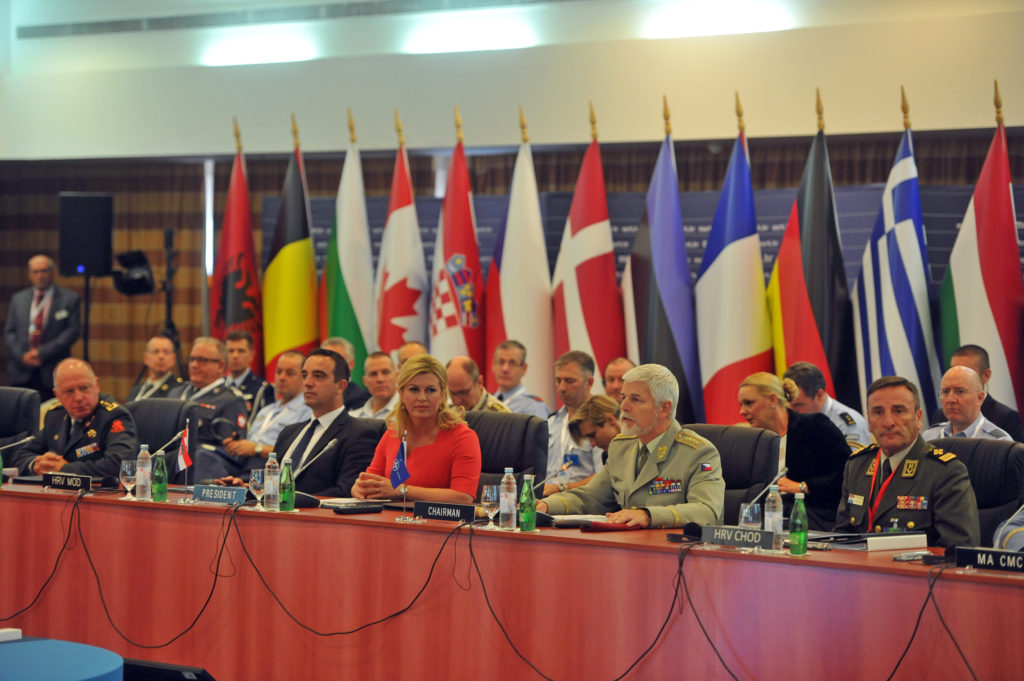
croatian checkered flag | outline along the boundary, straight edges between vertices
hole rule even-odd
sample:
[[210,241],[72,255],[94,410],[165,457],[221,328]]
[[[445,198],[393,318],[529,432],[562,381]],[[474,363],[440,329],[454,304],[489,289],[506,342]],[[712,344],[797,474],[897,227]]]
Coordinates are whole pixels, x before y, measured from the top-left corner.
[[397,489],[404,482],[409,479],[410,474],[407,468],[405,459],[406,443],[404,437],[395,458],[390,474],[390,480],[393,487]]

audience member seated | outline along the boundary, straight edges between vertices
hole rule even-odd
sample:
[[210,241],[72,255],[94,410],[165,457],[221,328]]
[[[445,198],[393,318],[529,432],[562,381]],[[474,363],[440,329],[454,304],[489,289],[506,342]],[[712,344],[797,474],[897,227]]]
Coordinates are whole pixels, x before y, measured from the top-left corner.
[[321,344],[321,348],[334,351],[342,356],[348,364],[350,378],[344,394],[344,403],[348,411],[353,411],[363,406],[371,395],[362,384],[351,378],[355,365],[355,349],[351,342],[341,336],[326,338]]
[[420,354],[428,354],[428,350],[425,344],[416,341],[412,341],[403,344],[399,349],[397,353],[398,362],[396,367],[400,370],[401,366],[409,359],[414,356]]
[[526,347],[516,340],[506,340],[497,346],[491,364],[498,390],[495,396],[513,412],[532,415],[546,420],[550,414],[550,410],[540,397],[526,392],[522,382],[528,368],[526,361]]
[[147,341],[144,351],[143,362],[145,369],[145,375],[132,386],[127,398],[127,402],[154,397],[166,397],[170,389],[182,383],[182,379],[175,374],[176,357],[173,341],[165,335],[158,334]]
[[456,406],[461,407],[466,411],[488,411],[509,413],[510,409],[485,390],[483,378],[476,363],[469,357],[459,356],[450,360],[446,366],[449,390],[452,402]]
[[243,330],[234,330],[227,333],[226,346],[228,354],[226,383],[240,391],[248,409],[247,417],[251,420],[265,406],[274,401],[273,391],[269,383],[251,370],[254,356],[254,342],[251,334]]
[[[389,427],[377,446],[370,467],[360,475],[352,489],[352,497],[371,499],[403,499],[455,503],[472,503],[475,498],[482,465],[479,442],[476,433],[466,425],[460,408],[449,406],[446,371],[437,359],[422,353],[407,360],[400,370],[398,380],[400,400],[388,418]],[[408,479],[394,488],[389,473],[404,468],[408,471]]]
[[719,452],[712,444],[692,431],[682,428],[674,418],[679,392],[678,383],[669,370],[660,365],[644,364],[625,373],[620,407],[622,433],[610,442],[607,465],[585,486],[555,494],[537,503],[538,511],[556,514],[606,514],[609,522],[641,527],[680,527],[690,523],[704,525],[720,522],[723,514],[725,484],[722,477]]
[[798,388],[798,395],[790,401],[790,408],[797,413],[806,414],[823,413],[842,432],[853,452],[870,443],[870,435],[866,421],[861,413],[841,403],[827,394],[825,390],[826,385],[824,376],[818,367],[808,362],[796,362],[787,369],[783,377],[792,379]]
[[569,351],[556,360],[554,367],[556,393],[564,405],[548,418],[549,438],[547,470],[541,479],[556,485],[573,483],[589,478],[603,466],[603,452],[587,443],[576,443],[571,436],[569,424],[578,409],[590,395],[594,380],[595,363],[589,355],[580,351]]
[[750,425],[770,430],[780,435],[779,452],[779,470],[788,467],[788,473],[777,480],[787,513],[791,510],[795,493],[804,492],[810,528],[817,530],[829,530],[835,523],[844,466],[850,452],[845,437],[825,414],[799,414],[789,408],[790,401],[798,395],[798,388],[792,379],[786,379],[782,382],[773,374],[758,372],[746,378],[741,384],[739,391],[740,414]]
[[384,419],[394,408],[398,401],[397,378],[397,372],[390,355],[384,352],[375,352],[368,355],[364,363],[364,371],[363,380],[370,393],[370,397],[360,408],[353,411],[353,416],[363,418]]
[[624,374],[636,365],[626,357],[619,357],[610,361],[605,367],[602,375],[605,393],[607,395],[617,402],[621,401],[623,378]]
[[927,429],[922,434],[922,438],[927,441],[948,437],[961,437],[983,439],[994,439],[1012,441],[1011,436],[1005,431],[987,420],[982,413],[981,408],[986,396],[979,375],[971,368],[964,366],[954,366],[945,373],[940,384],[941,407],[946,420]]
[[[591,395],[583,403],[573,416],[568,425],[570,434],[575,443],[580,444],[587,441],[593,449],[602,451],[602,461],[606,465],[609,443],[620,433],[619,404],[607,395]],[[560,482],[549,482],[544,485],[542,496],[579,487],[590,481],[593,476],[570,483]]]
[[890,376],[877,379],[867,389],[867,416],[870,430],[877,442],[851,455],[846,464],[835,530],[857,532],[912,531],[925,532],[929,546],[977,546],[981,540],[977,504],[966,466],[953,453],[934,448],[920,436],[923,418],[917,386],[905,378]]
[[[970,344],[959,347],[952,355],[950,361],[950,367],[961,366],[972,368],[981,378],[982,388],[986,394],[981,406],[981,412],[987,420],[1009,434],[1013,440],[1024,443],[1024,425],[1018,412],[999,402],[992,397],[987,387],[992,375],[988,352],[983,348],[977,345]],[[931,422],[936,423],[947,420],[940,406],[933,414]]]
[[33,440],[16,451],[8,461],[24,475],[60,472],[81,474],[118,479],[121,461],[136,458],[138,447],[135,425],[130,413],[110,396],[100,393],[98,380],[90,365],[79,359],[69,358],[61,361],[55,368],[53,376],[58,403],[51,406],[45,415],[42,429],[37,432]]

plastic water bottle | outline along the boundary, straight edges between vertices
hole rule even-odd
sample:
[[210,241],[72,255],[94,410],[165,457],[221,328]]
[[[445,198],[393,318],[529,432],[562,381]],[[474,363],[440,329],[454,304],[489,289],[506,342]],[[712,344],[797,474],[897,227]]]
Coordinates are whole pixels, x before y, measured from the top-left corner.
[[286,458],[281,469],[279,497],[279,507],[280,511],[293,511],[295,507],[295,484],[292,469],[291,458]]
[[135,494],[138,500],[152,500],[152,458],[147,444],[141,444],[137,459],[136,470],[136,484]]
[[806,555],[807,549],[808,519],[804,502],[804,493],[798,492],[795,496],[795,501],[790,519],[789,532],[790,555]]
[[156,454],[154,458],[152,477],[152,500],[155,502],[166,502],[168,493],[168,473],[164,453],[161,449]]
[[280,511],[280,467],[276,458],[276,453],[270,452],[264,471],[264,492],[263,501],[264,509],[268,511]]
[[536,500],[534,492],[534,474],[524,474],[524,486],[519,501],[519,527],[521,532],[532,532],[536,530]]
[[516,526],[517,486],[512,467],[506,467],[500,484],[499,523],[499,528],[503,530],[515,530]]
[[773,549],[778,551],[782,549],[784,537],[783,536],[783,503],[777,484],[772,484],[769,488],[769,492],[765,501],[765,510],[764,514],[765,530],[770,531],[775,533],[774,538]]

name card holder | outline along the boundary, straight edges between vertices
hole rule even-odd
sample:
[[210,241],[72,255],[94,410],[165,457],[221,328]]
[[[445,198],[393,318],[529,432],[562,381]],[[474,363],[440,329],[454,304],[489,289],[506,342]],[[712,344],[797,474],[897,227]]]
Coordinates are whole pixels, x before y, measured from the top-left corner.
[[473,522],[476,507],[472,505],[416,501],[413,508],[414,516],[428,519],[463,522]]
[[1024,552],[985,548],[956,547],[955,554],[957,567],[971,567],[979,569],[1024,573]]
[[193,502],[199,502],[230,505],[245,503],[247,491],[246,487],[230,487],[211,485],[196,485],[193,489]]
[[770,531],[731,526],[707,525],[702,528],[702,541],[706,543],[728,546],[750,548],[772,549],[775,533]]
[[68,473],[44,473],[42,477],[44,487],[55,489],[68,490],[77,492],[83,490],[87,492],[91,492],[92,482],[92,477],[89,475],[84,475]]

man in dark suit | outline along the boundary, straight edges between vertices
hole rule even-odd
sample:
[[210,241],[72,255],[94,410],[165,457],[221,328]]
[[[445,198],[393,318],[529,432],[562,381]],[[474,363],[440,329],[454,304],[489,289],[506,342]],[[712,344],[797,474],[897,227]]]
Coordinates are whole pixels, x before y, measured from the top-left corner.
[[[950,361],[950,368],[958,366],[965,366],[974,369],[981,378],[982,387],[986,395],[981,405],[981,414],[990,422],[1005,431],[1015,441],[1024,443],[1024,425],[1018,412],[992,398],[987,386],[992,375],[988,352],[980,346],[971,344],[959,347],[952,355]],[[941,407],[934,412],[932,419],[933,424],[940,423],[947,420]]]
[[71,347],[78,338],[80,330],[80,298],[75,292],[54,284],[55,264],[47,255],[35,255],[29,261],[29,276],[32,286],[15,293],[12,299],[4,329],[4,340],[9,359],[8,378],[10,385],[35,389],[40,392],[43,399],[48,399],[54,386],[53,377],[54,368],[62,360],[70,356]]
[[[332,337],[322,341],[321,348],[331,350],[342,356],[346,361],[349,367],[350,375],[355,365],[355,351],[352,343],[342,337]],[[344,395],[344,404],[348,410],[354,410],[363,406],[370,397],[369,391],[357,381],[349,380]]]
[[312,351],[303,364],[304,401],[312,410],[313,418],[307,422],[287,426],[278,437],[275,448],[282,461],[292,460],[296,490],[319,496],[347,496],[360,472],[367,469],[383,430],[373,422],[352,417],[345,408],[343,394],[348,383],[349,367],[344,358],[331,350],[317,349]]

